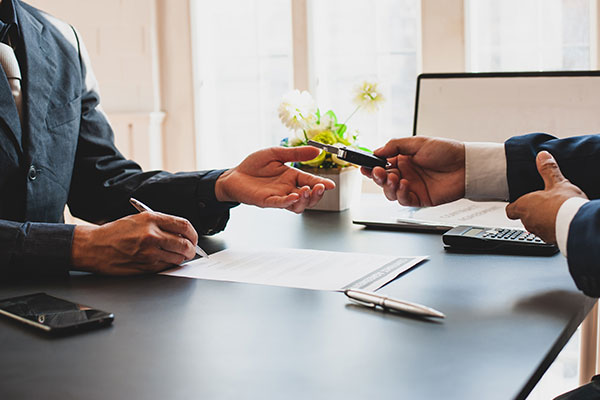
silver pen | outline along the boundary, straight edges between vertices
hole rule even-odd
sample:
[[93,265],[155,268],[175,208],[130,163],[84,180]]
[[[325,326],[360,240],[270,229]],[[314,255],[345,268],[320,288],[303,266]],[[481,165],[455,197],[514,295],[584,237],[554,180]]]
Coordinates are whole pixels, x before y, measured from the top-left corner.
[[[129,201],[136,210],[140,212],[154,212],[152,209],[140,201],[134,198],[130,198]],[[202,257],[209,258],[208,254],[200,247],[196,244],[195,251],[196,249],[196,254]]]
[[379,306],[385,309],[390,309],[413,314],[429,317],[440,318],[445,318],[444,314],[432,308],[418,304],[391,298],[387,296],[357,289],[348,289],[343,291],[347,297],[361,304],[372,307]]

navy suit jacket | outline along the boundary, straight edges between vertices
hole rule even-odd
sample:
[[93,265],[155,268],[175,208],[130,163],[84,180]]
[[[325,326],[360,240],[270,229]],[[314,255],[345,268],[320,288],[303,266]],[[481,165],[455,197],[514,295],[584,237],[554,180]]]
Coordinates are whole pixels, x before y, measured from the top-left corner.
[[215,198],[214,183],[222,171],[210,171],[173,174],[161,171],[143,172],[135,162],[125,159],[115,147],[111,128],[101,109],[96,83],[89,65],[87,54],[74,28],[28,5],[14,0],[20,32],[19,60],[23,78],[23,121],[22,125],[5,74],[0,71],[0,276],[18,274],[35,275],[69,270],[74,226],[62,224],[65,203],[75,216],[99,224],[136,212],[128,203],[129,197],[134,196],[156,210],[188,218],[200,234],[212,234],[224,229],[232,204],[219,203]]
[[529,192],[543,189],[544,185],[535,165],[535,157],[539,151],[546,150],[554,156],[564,176],[584,191],[591,201],[583,205],[575,216],[570,225],[567,246],[568,263],[570,272],[578,288],[589,296],[600,297],[600,135],[592,135],[559,139],[546,134],[531,134],[513,138],[504,143],[507,159],[507,175],[511,202]]

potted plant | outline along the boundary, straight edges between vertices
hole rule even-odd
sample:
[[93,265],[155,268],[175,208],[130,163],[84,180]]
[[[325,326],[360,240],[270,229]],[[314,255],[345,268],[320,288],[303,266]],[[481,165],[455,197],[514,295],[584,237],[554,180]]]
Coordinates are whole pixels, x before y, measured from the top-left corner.
[[[278,110],[279,116],[283,124],[291,130],[291,135],[281,141],[281,145],[287,147],[307,145],[308,139],[334,146],[347,146],[366,151],[371,151],[358,145],[358,130],[349,131],[347,122],[360,108],[369,111],[376,111],[385,99],[377,88],[377,83],[365,81],[356,88],[353,100],[357,107],[343,122],[339,121],[334,111],[330,110],[322,113],[312,96],[306,91],[295,90],[286,94],[283,98]],[[315,159],[295,164],[296,167],[311,173],[331,179],[336,183],[336,189],[325,192],[323,199],[312,208],[316,210],[341,211],[349,208],[355,198],[359,196],[361,183],[360,174],[356,166],[340,159],[336,155],[322,150]]]

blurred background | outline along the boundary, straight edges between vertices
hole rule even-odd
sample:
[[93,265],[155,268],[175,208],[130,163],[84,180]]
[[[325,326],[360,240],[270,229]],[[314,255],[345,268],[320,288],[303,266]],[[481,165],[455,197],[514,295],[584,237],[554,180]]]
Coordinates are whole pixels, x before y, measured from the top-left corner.
[[[358,113],[352,120],[352,127],[361,130],[361,144],[371,148],[379,147],[392,137],[409,136],[412,130],[417,75],[422,72],[544,71],[597,69],[599,63],[598,0],[101,0],[29,0],[31,4],[72,24],[80,33],[90,54],[101,91],[103,105],[115,130],[117,144],[125,155],[136,160],[146,169],[188,170],[231,167],[254,150],[278,144],[289,133],[277,117],[277,107],[283,95],[293,88],[310,91],[322,109],[334,109],[341,119],[353,112],[352,88],[365,79],[377,79],[388,101],[377,114]],[[577,385],[578,339],[576,334],[530,396],[530,400],[551,398]]]

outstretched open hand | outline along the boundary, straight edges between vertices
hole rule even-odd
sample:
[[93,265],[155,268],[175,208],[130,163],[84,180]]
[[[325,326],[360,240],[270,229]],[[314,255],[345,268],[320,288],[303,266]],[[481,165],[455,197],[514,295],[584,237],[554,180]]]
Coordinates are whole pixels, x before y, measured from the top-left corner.
[[222,201],[234,201],[262,207],[277,208],[284,208],[294,212],[299,213],[316,204],[322,197],[325,191],[336,187],[333,181],[310,174],[289,166],[284,163],[310,160],[318,156],[320,150],[310,146],[289,148],[281,147],[273,147],[258,151],[250,155],[236,167],[224,172],[216,182],[215,189],[217,200]]

